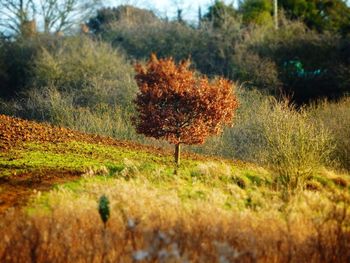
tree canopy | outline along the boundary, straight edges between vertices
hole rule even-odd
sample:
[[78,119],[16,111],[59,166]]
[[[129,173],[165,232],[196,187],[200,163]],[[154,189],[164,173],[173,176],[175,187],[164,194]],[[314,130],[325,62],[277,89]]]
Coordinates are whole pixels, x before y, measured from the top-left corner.
[[292,19],[300,19],[306,23],[306,25],[312,29],[315,29],[321,32],[326,30],[344,33],[350,33],[350,8],[347,4],[347,0],[279,0],[279,6],[285,10],[288,17]]
[[[153,54],[145,67],[137,63],[135,68],[137,73],[135,77],[140,90],[135,101],[138,116],[134,120],[137,132],[158,139],[164,139],[178,147],[181,144],[202,144],[209,135],[214,135],[220,133],[224,124],[231,124],[234,112],[238,105],[237,100],[233,93],[233,84],[227,80],[222,78],[217,79],[211,82],[205,77],[197,77],[193,71],[189,69],[189,61],[183,61],[177,66],[172,58],[159,59]],[[178,156],[175,155],[175,160],[178,164]]]
[[204,15],[203,20],[212,22],[214,28],[221,28],[228,20],[233,19],[231,18],[236,19],[238,15],[237,11],[233,6],[232,4],[227,5],[223,2],[224,1],[216,0],[215,3],[208,8],[208,12]]
[[243,18],[243,22],[246,24],[253,24],[261,26],[262,25],[272,25],[272,13],[273,9],[272,2],[271,0],[246,0],[241,4],[240,9],[241,14],[242,12]]

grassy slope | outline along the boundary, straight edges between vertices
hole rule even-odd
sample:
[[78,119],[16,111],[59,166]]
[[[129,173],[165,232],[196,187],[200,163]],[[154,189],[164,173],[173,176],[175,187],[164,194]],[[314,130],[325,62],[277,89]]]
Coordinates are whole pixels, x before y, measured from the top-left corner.
[[[54,143],[43,143],[27,142],[18,148],[14,147],[7,151],[0,154],[1,176],[10,178],[14,176],[18,177],[22,174],[29,177],[33,177],[37,180],[45,179],[47,173],[55,173],[59,171],[70,171],[75,174],[82,174],[84,178],[79,180],[83,182],[91,180],[91,175],[98,175],[107,180],[116,181],[124,180],[135,181],[143,180],[160,188],[175,188],[181,198],[200,198],[204,199],[213,192],[220,193],[225,199],[221,206],[231,207],[233,189],[246,195],[251,190],[259,188],[264,189],[271,184],[271,176],[265,169],[252,165],[223,160],[213,159],[195,156],[193,160],[188,156],[182,160],[182,164],[177,176],[173,174],[174,169],[172,156],[168,154],[153,153],[145,151],[128,149],[114,146],[110,146],[80,142]],[[245,203],[245,199],[236,201]],[[269,195],[274,193],[269,191]]]
[[[1,224],[6,225],[0,233],[8,237],[0,250],[0,259],[9,256],[26,260],[28,256],[33,257],[31,245],[39,234],[41,242],[34,255],[37,262],[57,255],[66,256],[62,261],[81,260],[90,256],[92,261],[99,262],[105,255],[111,260],[124,258],[123,262],[128,262],[136,251],[142,251],[153,257],[159,257],[153,251],[165,249],[171,258],[175,252],[181,257],[197,261],[213,262],[223,255],[229,260],[237,256],[239,260],[250,262],[258,259],[266,262],[279,261],[285,262],[292,255],[300,263],[304,257],[316,262],[321,259],[320,250],[333,248],[324,258],[330,258],[335,253],[333,247],[342,248],[350,243],[340,244],[327,239],[317,240],[318,230],[326,226],[325,233],[331,229],[332,225],[328,225],[330,215],[334,216],[331,222],[338,222],[344,207],[348,206],[349,177],[324,170],[310,179],[309,189],[289,198],[273,182],[273,175],[264,168],[249,164],[189,155],[184,158],[177,176],[173,175],[173,164],[171,154],[140,147],[111,146],[99,143],[73,141],[52,143],[48,142],[30,141],[11,146],[0,154],[1,181],[0,196],[24,186],[19,183],[28,179],[24,185],[32,196],[25,210],[15,221],[10,211]],[[105,254],[105,239],[96,207],[98,199],[104,193],[111,201],[111,218],[108,224],[110,232],[108,238],[109,252]],[[66,243],[74,241],[80,244],[84,249],[67,251]],[[23,244],[23,240],[33,240],[20,249],[21,253],[10,254],[17,249],[15,244]],[[159,244],[160,229],[171,241]],[[347,209],[340,224],[349,223]],[[88,254],[91,244],[97,244],[93,256]],[[17,235],[22,226],[27,230],[26,235]],[[52,247],[42,254],[46,245],[55,243]],[[42,192],[37,190],[46,190],[54,184],[53,190]],[[62,232],[58,226],[63,224],[67,226]],[[45,239],[41,233],[51,233]],[[236,255],[236,250],[243,254]],[[49,187],[42,188],[43,183]]]

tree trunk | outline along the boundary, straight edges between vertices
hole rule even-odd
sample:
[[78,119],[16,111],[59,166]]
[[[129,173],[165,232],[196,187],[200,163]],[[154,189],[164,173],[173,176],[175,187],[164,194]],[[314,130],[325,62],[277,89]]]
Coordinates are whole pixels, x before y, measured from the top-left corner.
[[175,145],[175,150],[174,157],[175,161],[176,169],[179,167],[180,163],[180,143],[179,143]]
[[278,0],[274,0],[274,17],[275,29],[277,30],[279,28],[278,23]]

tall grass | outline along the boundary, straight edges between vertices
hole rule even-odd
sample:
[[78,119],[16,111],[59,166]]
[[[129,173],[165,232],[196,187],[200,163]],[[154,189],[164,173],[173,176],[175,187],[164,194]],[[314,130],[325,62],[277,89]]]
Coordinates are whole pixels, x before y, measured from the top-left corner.
[[[249,209],[239,212],[224,209],[217,205],[221,201],[214,193],[205,200],[195,198],[185,203],[175,191],[150,184],[145,178],[138,181],[133,179],[126,181],[122,180],[83,184],[83,188],[73,191],[68,188],[62,187],[52,192],[38,203],[40,210],[32,210],[31,215],[10,212],[0,220],[0,258],[1,262],[153,262],[347,262],[350,256],[348,248],[350,244],[350,235],[348,225],[350,219],[348,211],[349,197],[345,195],[334,195],[328,198],[318,193],[306,192],[291,201],[281,210],[264,210],[257,213]],[[110,200],[111,213],[106,228],[99,217],[97,206],[98,197],[104,192]]]

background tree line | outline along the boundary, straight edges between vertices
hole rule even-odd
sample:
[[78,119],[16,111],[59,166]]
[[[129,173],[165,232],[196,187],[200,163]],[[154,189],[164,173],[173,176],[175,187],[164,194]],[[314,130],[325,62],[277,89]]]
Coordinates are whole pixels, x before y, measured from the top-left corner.
[[[259,0],[245,0],[237,8],[217,0],[206,12],[198,12],[198,23],[191,23],[182,18],[180,12],[175,20],[160,17],[150,10],[127,5],[111,8],[100,8],[82,24],[80,17],[70,20],[70,26],[58,32],[56,26],[47,31],[38,20],[36,29],[12,31],[4,26],[0,42],[0,113],[47,122],[83,131],[163,146],[162,142],[154,142],[136,134],[130,119],[135,113],[132,102],[137,93],[133,64],[147,60],[152,51],[160,58],[173,57],[176,62],[190,58],[197,75],[205,74],[212,78],[223,76],[236,82],[239,104],[234,127],[225,129],[222,136],[213,138],[200,148],[192,147],[192,151],[263,163],[273,163],[271,152],[267,152],[267,136],[273,134],[275,138],[289,134],[291,149],[297,158],[301,157],[299,149],[294,147],[310,141],[310,147],[318,147],[315,138],[321,138],[325,128],[331,135],[336,144],[334,157],[344,168],[349,168],[350,152],[349,133],[350,111],[348,95],[350,91],[350,38],[347,26],[348,15],[338,16],[337,8],[341,7],[343,12],[350,12],[344,1],[279,1],[279,30],[274,29],[271,1]],[[293,15],[294,9],[326,14],[319,26],[306,20],[311,16]],[[294,108],[279,104],[278,99],[286,96],[290,98],[300,107]],[[281,126],[280,134],[275,134],[268,128]],[[315,103],[322,98],[331,99],[332,103]],[[297,112],[309,104],[304,117]],[[275,150],[285,149],[277,142]],[[284,3],[288,3],[294,8],[283,8]],[[311,150],[303,155],[307,161]],[[317,148],[313,156],[319,156]],[[302,3],[305,8],[297,7]],[[287,149],[282,154],[289,154]]]
[[[2,9],[1,22],[3,29],[3,36],[1,40],[0,72],[1,96],[11,97],[27,88],[34,73],[36,57],[42,48],[53,48],[52,42],[61,42],[60,38],[80,37],[70,29],[79,27],[80,23],[85,20],[82,30],[88,33],[90,38],[108,43],[114,48],[121,50],[130,59],[147,59],[152,51],[161,57],[173,57],[177,60],[191,58],[195,69],[210,76],[221,75],[244,84],[247,87],[262,90],[274,95],[286,95],[293,98],[298,103],[303,103],[320,98],[336,99],[349,92],[350,52],[349,36],[350,28],[350,9],[344,0],[311,0],[279,0],[279,30],[273,30],[273,9],[271,0],[249,0],[241,1],[238,9],[219,0],[210,6],[206,13],[198,15],[198,23],[192,24],[182,19],[180,11],[176,21],[156,16],[152,11],[126,5],[113,8],[105,8],[97,9],[98,4],[95,0],[83,2],[76,0],[31,2],[27,1],[1,0],[1,5],[9,10]],[[30,21],[35,21],[35,13],[40,13],[43,22],[38,23],[37,27],[42,26],[41,30],[34,28],[34,35],[30,30]],[[79,17],[77,14],[83,7],[88,7]],[[63,37],[61,32],[70,32]],[[93,9],[97,12],[92,16]],[[6,20],[6,15],[12,18]]]

